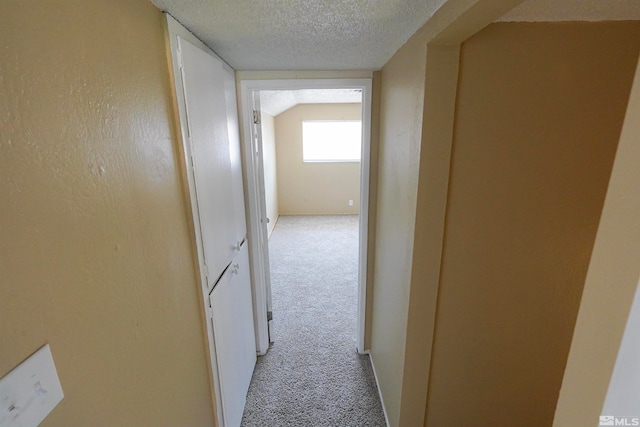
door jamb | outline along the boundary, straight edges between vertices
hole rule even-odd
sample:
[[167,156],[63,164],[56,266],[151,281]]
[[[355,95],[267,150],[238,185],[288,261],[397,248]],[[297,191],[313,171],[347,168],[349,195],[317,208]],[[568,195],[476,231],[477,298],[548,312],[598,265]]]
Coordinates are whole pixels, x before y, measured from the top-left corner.
[[[289,79],[267,80],[241,80],[240,85],[244,136],[241,143],[244,149],[247,192],[248,200],[249,232],[255,236],[266,217],[266,212],[260,208],[256,174],[258,170],[254,153],[251,127],[253,122],[252,109],[252,92],[263,90],[331,89],[362,89],[362,145],[360,175],[359,247],[358,280],[357,351],[361,354],[366,353],[365,336],[367,273],[368,226],[369,212],[369,187],[371,120],[372,78],[361,78],[359,79]],[[256,341],[259,354],[265,354],[269,347],[266,294],[265,270],[262,265],[263,254],[258,246],[259,242],[255,238],[249,240],[252,257],[252,270],[254,297],[254,313],[256,317]]]

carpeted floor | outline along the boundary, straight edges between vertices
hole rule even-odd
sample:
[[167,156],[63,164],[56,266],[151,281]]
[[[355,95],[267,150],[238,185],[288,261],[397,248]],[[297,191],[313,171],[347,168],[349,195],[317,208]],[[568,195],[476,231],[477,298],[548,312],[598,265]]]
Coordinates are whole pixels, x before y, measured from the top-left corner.
[[274,333],[275,342],[265,356],[259,357],[249,390],[242,423],[244,427],[317,426],[386,426],[369,358],[356,353],[358,234],[358,216],[281,216],[269,241],[271,262]]

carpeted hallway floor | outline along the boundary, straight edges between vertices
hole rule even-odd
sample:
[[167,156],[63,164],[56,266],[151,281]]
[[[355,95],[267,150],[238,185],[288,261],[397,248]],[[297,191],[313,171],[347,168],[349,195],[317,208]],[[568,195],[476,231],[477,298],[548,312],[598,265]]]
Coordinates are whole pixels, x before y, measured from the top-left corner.
[[358,239],[358,216],[281,216],[269,241],[270,249],[274,327],[275,342],[265,356],[259,357],[249,390],[242,426],[278,427],[283,426],[334,426],[339,427],[386,426],[369,358],[356,353],[356,338]]

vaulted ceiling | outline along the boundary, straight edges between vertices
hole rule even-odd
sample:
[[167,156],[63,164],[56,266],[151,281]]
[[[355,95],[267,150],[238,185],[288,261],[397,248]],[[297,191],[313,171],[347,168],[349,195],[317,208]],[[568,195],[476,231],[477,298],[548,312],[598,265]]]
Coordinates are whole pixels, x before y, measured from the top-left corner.
[[303,90],[285,90],[263,91],[260,92],[261,109],[271,115],[276,116],[298,104],[316,104],[339,103],[362,103],[362,92],[358,89],[305,89]]

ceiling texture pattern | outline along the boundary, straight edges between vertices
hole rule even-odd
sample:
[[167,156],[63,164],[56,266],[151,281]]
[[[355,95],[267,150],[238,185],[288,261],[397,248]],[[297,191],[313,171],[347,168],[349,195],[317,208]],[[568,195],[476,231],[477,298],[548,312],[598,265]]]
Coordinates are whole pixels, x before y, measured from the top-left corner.
[[[278,0],[266,1],[244,0],[151,0],[158,8],[169,13],[198,37],[236,70],[376,70],[381,68],[390,58],[433,14],[447,0]],[[526,0],[498,20],[505,22],[640,20],[640,0]],[[310,90],[306,91],[261,91],[262,110],[274,116],[298,104],[360,102],[360,93],[347,90],[329,91]]]
[[[390,58],[447,0],[275,0],[267,1],[245,0],[151,0],[158,8],[169,13],[205,43],[236,70],[297,70],[379,70]],[[526,22],[565,21],[640,20],[640,0],[526,0],[497,21],[522,21]]]
[[169,13],[198,37],[236,70],[379,70],[397,50],[429,19],[445,0],[284,0],[265,1],[244,0],[151,0],[157,7]]

